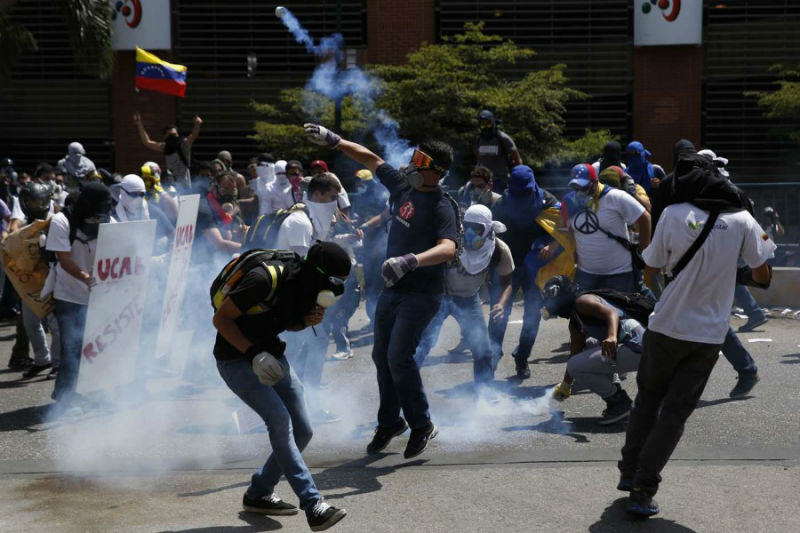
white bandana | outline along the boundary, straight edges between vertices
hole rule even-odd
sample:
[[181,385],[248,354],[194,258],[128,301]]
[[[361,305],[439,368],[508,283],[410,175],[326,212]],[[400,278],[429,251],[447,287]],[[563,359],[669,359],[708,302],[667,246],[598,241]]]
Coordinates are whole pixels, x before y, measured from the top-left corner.
[[149,209],[144,197],[134,196],[128,193],[142,193],[146,192],[145,186],[143,180],[138,175],[130,174],[125,176],[119,186],[119,195],[118,202],[116,206],[116,218],[121,222],[127,221],[144,220],[149,219]]
[[306,194],[304,201],[309,210],[310,217],[314,231],[313,238],[320,240],[327,240],[330,230],[337,205],[337,200],[331,202],[321,203],[310,201]]
[[484,241],[480,248],[476,250],[468,249],[465,245],[462,249],[460,256],[460,263],[468,274],[475,275],[481,272],[487,268],[490,262],[495,249],[496,244],[495,233],[502,233],[506,231],[506,226],[502,223],[498,221],[493,221],[491,212],[489,208],[480,204],[476,204],[469,207],[465,213],[464,218],[464,222],[468,222],[481,224],[484,228],[484,232],[482,236]]

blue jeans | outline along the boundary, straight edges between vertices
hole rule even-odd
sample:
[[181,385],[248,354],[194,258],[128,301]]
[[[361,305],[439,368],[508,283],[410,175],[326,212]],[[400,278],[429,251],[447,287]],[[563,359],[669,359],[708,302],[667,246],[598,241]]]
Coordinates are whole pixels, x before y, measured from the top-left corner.
[[458,323],[473,357],[473,368],[475,383],[491,381],[494,377],[494,370],[488,332],[484,318],[480,298],[477,294],[472,297],[445,297],[439,310],[425,331],[414,356],[417,365],[421,367],[430,351],[437,341],[442,325],[446,318],[452,314]]
[[59,370],[53,392],[52,397],[55,401],[69,400],[75,391],[80,366],[82,346],[88,306],[55,299],[55,314],[61,337],[61,357],[59,365]]
[[[502,349],[503,342],[513,302],[514,296],[521,287],[523,292],[524,306],[523,323],[518,344],[512,353],[518,365],[527,363],[537,336],[541,318],[541,310],[542,304],[540,291],[534,279],[530,276],[525,268],[520,267],[515,269],[512,276],[512,297],[509,301],[502,318],[498,320],[490,319],[489,326],[489,332],[491,347],[493,355],[493,364],[495,368],[503,354]],[[493,275],[491,295],[492,304],[496,303],[499,296],[499,280]]]
[[721,348],[723,355],[734,368],[740,376],[746,374],[753,374],[757,372],[757,365],[747,350],[743,345],[732,328],[729,328]]
[[575,275],[575,283],[584,291],[596,289],[600,288],[611,289],[621,292],[628,293],[636,292],[636,286],[633,272],[628,272],[617,274],[605,275],[591,274],[577,269]]
[[763,311],[751,294],[747,286],[743,285],[735,285],[735,300],[742,308],[750,321],[763,320],[765,316]]
[[413,357],[424,331],[437,312],[442,298],[440,294],[418,293],[386,289],[381,293],[376,309],[372,358],[376,367],[380,401],[378,416],[378,426],[389,427],[399,423],[401,407],[407,422],[412,429],[426,428],[430,422],[429,408],[419,369]]
[[300,453],[310,441],[313,434],[303,396],[303,386],[288,364],[289,371],[278,383],[271,387],[261,383],[252,370],[251,362],[244,357],[231,360],[217,361],[218,371],[229,388],[264,420],[267,427],[272,452],[263,466],[252,475],[250,486],[247,491],[248,496],[256,498],[271,495],[282,474],[286,476],[288,482],[300,500],[300,507],[307,510],[322,498]]

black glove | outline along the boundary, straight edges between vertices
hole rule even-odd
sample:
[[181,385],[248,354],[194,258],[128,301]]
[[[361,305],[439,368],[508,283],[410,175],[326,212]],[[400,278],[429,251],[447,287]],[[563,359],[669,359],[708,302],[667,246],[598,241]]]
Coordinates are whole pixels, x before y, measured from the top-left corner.
[[772,272],[772,267],[767,264],[770,273],[769,280],[766,284],[761,284],[752,279],[752,269],[748,266],[744,266],[737,269],[736,284],[741,285],[750,286],[762,289],[767,289],[771,286]]

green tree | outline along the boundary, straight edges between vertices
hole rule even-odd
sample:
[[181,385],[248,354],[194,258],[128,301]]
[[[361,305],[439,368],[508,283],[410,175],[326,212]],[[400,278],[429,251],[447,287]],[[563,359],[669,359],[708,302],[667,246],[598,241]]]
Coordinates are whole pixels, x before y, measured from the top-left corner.
[[758,98],[758,103],[765,111],[765,117],[788,122],[794,126],[776,128],[778,133],[795,141],[800,142],[800,99],[800,66],[792,67],[777,64],[770,68],[770,71],[776,73],[778,80],[774,82],[776,89],[768,91],[750,91],[745,94]]
[[[400,136],[417,143],[429,137],[446,140],[454,146],[463,167],[473,163],[474,142],[478,131],[477,118],[480,109],[489,108],[502,118],[502,128],[513,137],[525,162],[532,165],[569,160],[585,160],[601,151],[603,144],[611,137],[608,131],[588,131],[579,139],[566,139],[564,132],[564,115],[568,101],[588,98],[586,94],[569,87],[563,63],[543,70],[531,70],[519,77],[510,73],[524,69],[535,54],[533,50],[517,46],[514,42],[483,33],[483,24],[466,24],[464,33],[446,39],[440,44],[425,44],[409,55],[404,65],[368,65],[367,71],[383,81],[381,91],[375,102],[375,109],[384,109],[400,123]],[[267,118],[256,122],[254,139],[268,149],[305,158],[317,155],[318,151],[303,141],[301,123],[315,119],[329,126],[333,124],[333,104],[324,97],[311,95],[301,88],[283,90],[275,105],[254,104],[255,109]],[[344,98],[342,131],[351,137],[366,139],[367,144],[374,145],[367,136],[372,116],[356,98]]]
[[[82,70],[89,74],[104,77],[110,74],[113,63],[113,54],[111,42],[111,6],[107,0],[54,0],[64,17],[75,62]],[[17,0],[5,0],[0,3],[0,80],[7,80],[23,53],[37,51],[37,44],[34,35],[22,25],[15,22],[10,14]]]

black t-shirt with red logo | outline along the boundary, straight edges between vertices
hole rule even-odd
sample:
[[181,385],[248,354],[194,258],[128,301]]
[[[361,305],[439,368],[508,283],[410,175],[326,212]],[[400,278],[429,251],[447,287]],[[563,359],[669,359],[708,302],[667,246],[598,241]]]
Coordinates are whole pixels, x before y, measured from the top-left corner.
[[[458,237],[456,213],[451,202],[440,189],[429,192],[418,191],[407,184],[399,172],[388,164],[385,163],[376,169],[376,176],[390,192],[391,221],[387,249],[387,257],[395,257],[410,253],[417,254],[434,247],[439,240],[448,239],[456,242]],[[421,267],[407,274],[393,287],[397,290],[438,294],[443,292],[445,264],[426,267]]]

